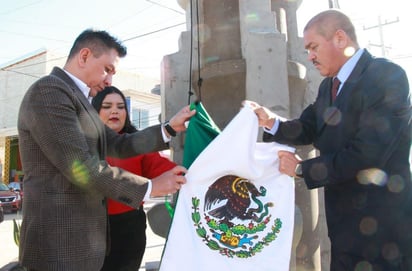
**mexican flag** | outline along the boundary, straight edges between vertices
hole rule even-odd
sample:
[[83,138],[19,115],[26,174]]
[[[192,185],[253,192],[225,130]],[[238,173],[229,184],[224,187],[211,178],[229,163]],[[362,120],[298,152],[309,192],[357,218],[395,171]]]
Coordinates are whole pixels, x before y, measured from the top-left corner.
[[189,168],[194,161],[198,156],[216,136],[220,134],[221,130],[214,122],[200,102],[191,104],[191,110],[196,109],[196,115],[190,119],[188,127],[186,131],[185,143],[184,147],[183,160],[183,167]]
[[[222,132],[206,136],[204,127],[215,127],[210,118],[205,119],[202,125],[196,120],[197,116],[206,113],[201,104],[197,104],[197,113],[190,121],[186,138],[184,155],[191,151],[191,143],[201,137],[205,140],[202,144],[205,148],[192,156],[195,160],[191,164],[186,175],[187,183],[180,191],[169,233],[164,249],[160,267],[160,271],[245,270],[288,270],[291,252],[294,220],[294,183],[293,178],[279,173],[277,151],[282,150],[294,151],[292,148],[274,143],[257,143],[258,121],[252,109],[244,106]],[[192,121],[196,124],[191,127]]]

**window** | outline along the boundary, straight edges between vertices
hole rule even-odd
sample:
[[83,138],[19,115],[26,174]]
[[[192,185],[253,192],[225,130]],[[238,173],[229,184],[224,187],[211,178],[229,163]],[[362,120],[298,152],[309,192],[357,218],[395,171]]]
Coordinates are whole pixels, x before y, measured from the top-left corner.
[[150,125],[149,118],[149,111],[144,109],[132,108],[131,119],[132,124],[138,129],[143,129],[149,126]]

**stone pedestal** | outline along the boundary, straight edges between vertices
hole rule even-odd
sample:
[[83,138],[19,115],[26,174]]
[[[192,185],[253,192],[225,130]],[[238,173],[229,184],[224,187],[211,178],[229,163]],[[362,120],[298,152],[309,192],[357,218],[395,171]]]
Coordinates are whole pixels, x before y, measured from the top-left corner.
[[[296,12],[302,1],[276,0],[230,0],[216,1],[202,0],[198,1],[178,0],[179,4],[186,10],[189,30],[193,22],[193,38],[190,31],[182,33],[179,42],[179,52],[164,57],[162,68],[162,99],[163,119],[167,119],[190,101],[200,99],[216,124],[223,129],[240,109],[242,100],[247,99],[261,103],[283,117],[292,118],[299,116],[303,109],[315,99],[321,77],[307,60],[302,40],[298,38]],[[329,270],[328,263],[329,247],[324,216],[322,190],[308,190],[303,181],[296,181],[296,204],[295,227],[290,270],[309,271]],[[184,134],[175,138],[171,143],[173,160],[178,163],[182,162]],[[296,149],[304,160],[316,154],[311,146]],[[194,95],[189,99],[188,91],[193,91]],[[202,85],[198,86],[198,78],[202,79]]]

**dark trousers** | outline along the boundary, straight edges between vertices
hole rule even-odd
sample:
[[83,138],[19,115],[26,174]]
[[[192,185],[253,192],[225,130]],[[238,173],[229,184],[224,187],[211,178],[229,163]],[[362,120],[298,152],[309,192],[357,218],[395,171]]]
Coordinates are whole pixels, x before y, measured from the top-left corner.
[[[353,217],[350,223],[345,223],[346,229],[337,227],[333,228],[329,227],[329,235],[331,242],[331,264],[330,271],[412,271],[412,215],[392,208],[384,209],[383,207],[380,212],[376,212],[373,221],[376,221],[376,227],[368,226],[365,224],[361,227],[364,216]],[[340,231],[333,230],[337,228]]]
[[331,260],[330,271],[412,271],[412,256],[407,257],[401,255],[392,259],[386,259],[381,256],[371,259],[365,259],[364,257],[360,257],[349,252],[341,252],[337,251],[332,248],[331,255]]
[[145,250],[146,244],[146,215],[142,206],[139,210],[135,210],[116,215],[109,215],[110,235],[110,249],[108,254],[105,259],[102,271],[137,271],[140,267]]

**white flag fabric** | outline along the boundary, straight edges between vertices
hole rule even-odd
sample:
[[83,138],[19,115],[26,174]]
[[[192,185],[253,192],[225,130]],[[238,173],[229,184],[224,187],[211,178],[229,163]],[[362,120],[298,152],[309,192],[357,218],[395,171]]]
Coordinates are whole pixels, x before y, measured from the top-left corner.
[[294,223],[294,179],[278,172],[278,150],[295,151],[290,147],[274,143],[257,143],[258,129],[258,119],[251,108],[245,106],[217,137],[203,150],[190,167],[186,175],[187,183],[180,190],[173,218],[161,261],[160,271],[197,271],[268,270],[285,271],[289,269]]

